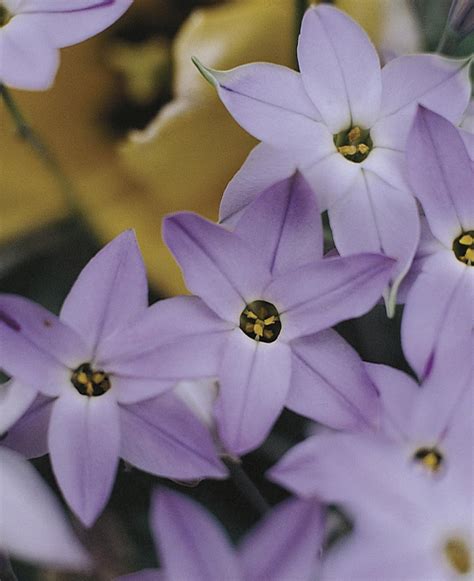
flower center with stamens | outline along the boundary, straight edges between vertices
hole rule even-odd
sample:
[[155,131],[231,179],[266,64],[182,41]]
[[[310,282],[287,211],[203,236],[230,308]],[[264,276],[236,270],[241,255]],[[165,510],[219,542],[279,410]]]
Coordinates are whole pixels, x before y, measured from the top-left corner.
[[252,302],[245,307],[240,316],[240,329],[249,337],[257,341],[268,343],[275,341],[281,332],[281,323],[278,311],[274,305],[266,301],[260,300]]
[[413,455],[413,460],[418,463],[424,468],[428,471],[434,473],[439,472],[441,468],[444,461],[443,456],[439,450],[435,447],[420,447]]
[[354,126],[349,129],[334,135],[334,142],[338,152],[350,161],[357,163],[364,161],[367,157],[372,149],[373,145],[369,130],[362,129],[358,126]]
[[464,232],[458,237],[453,241],[452,249],[457,259],[465,264],[469,266],[474,266],[474,230],[469,230],[471,231]]
[[13,18],[13,14],[10,13],[4,5],[0,1],[0,28],[6,25]]
[[466,544],[462,539],[455,537],[448,539],[444,546],[444,551],[448,561],[452,568],[457,572],[463,575],[471,572],[472,568],[470,551]]
[[80,394],[90,397],[95,396],[100,396],[106,393],[110,389],[111,385],[109,377],[103,370],[94,370],[89,363],[83,363],[71,374],[71,382]]

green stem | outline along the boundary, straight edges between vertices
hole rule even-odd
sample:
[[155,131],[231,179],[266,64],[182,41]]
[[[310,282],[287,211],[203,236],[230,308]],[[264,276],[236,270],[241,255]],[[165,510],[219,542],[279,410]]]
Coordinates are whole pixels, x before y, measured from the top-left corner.
[[244,470],[240,462],[233,459],[224,459],[224,462],[228,468],[231,476],[236,486],[245,496],[251,505],[262,515],[266,514],[270,511],[270,507],[265,499],[256,486]]
[[5,104],[7,109],[15,124],[19,135],[23,139],[28,142],[35,151],[45,166],[56,178],[59,185],[65,202],[71,214],[77,217],[81,215],[74,188],[69,179],[62,170],[56,158],[37,134],[28,123],[21,112],[12,95],[5,85],[0,84],[0,94]]
[[18,580],[11,566],[10,558],[4,554],[0,554],[0,580],[3,581],[18,581]]

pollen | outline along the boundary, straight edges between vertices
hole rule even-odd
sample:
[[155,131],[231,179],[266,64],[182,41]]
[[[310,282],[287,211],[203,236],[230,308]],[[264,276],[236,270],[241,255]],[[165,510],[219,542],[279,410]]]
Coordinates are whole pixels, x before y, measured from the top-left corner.
[[344,157],[350,161],[357,163],[362,162],[369,154],[373,146],[372,140],[370,136],[370,132],[358,126],[354,126],[347,130],[334,135],[334,142],[338,152]]
[[275,306],[271,303],[261,300],[257,300],[247,305],[240,315],[240,329],[249,337],[257,341],[270,343],[276,340],[280,333],[281,329],[281,323],[279,314]]
[[448,561],[452,568],[458,573],[464,575],[470,573],[472,569],[471,557],[469,549],[466,544],[461,538],[454,537],[447,540],[444,547],[444,551]]
[[474,230],[470,230],[472,231],[462,232],[453,242],[452,249],[457,259],[462,262],[468,266],[474,266]]
[[435,447],[422,447],[415,452],[413,456],[413,460],[419,464],[429,472],[436,473],[440,471],[442,467],[444,461],[443,456],[439,450]]
[[92,369],[90,363],[83,363],[71,374],[71,382],[80,394],[90,397],[103,395],[110,389],[111,385],[109,377],[104,371]]

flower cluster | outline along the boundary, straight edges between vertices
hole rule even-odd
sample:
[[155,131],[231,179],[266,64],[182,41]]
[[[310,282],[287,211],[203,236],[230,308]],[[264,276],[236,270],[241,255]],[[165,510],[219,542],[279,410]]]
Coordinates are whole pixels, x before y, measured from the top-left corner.
[[[103,248],[84,268],[65,300],[58,317],[20,295],[0,294],[0,366],[11,378],[0,388],[1,473],[0,550],[22,558],[85,570],[93,566],[30,466],[19,455],[32,458],[47,454],[64,500],[85,527],[92,526],[108,502],[121,458],[130,465],[157,476],[180,481],[227,478],[243,456],[265,443],[284,407],[319,424],[314,434],[288,451],[266,475],[295,496],[270,511],[234,549],[214,518],[186,497],[161,489],[152,500],[151,525],[162,569],[133,573],[120,579],[301,580],[449,580],[474,576],[473,480],[474,194],[472,135],[458,127],[470,98],[469,62],[430,55],[399,56],[380,69],[377,53],[363,31],[342,11],[323,5],[306,10],[298,46],[300,72],[260,62],[221,73],[196,62],[236,121],[261,141],[224,192],[220,224],[184,211],[165,218],[162,237],[181,268],[190,296],[177,296],[149,304],[145,267],[133,231],[126,231]],[[391,316],[397,300],[405,303],[401,326],[402,349],[414,375],[385,365],[365,362],[333,327],[340,322],[364,315],[383,299]],[[130,2],[73,2],[74,8],[60,12],[61,2],[5,2],[1,43],[18,27],[77,22],[77,35],[54,40],[54,48],[82,39],[116,18]],[[353,532],[331,547],[326,505],[337,505],[353,519]],[[336,248],[324,254],[322,211],[327,210]],[[103,15],[83,30],[80,21],[92,9]],[[50,532],[38,533],[47,518]],[[10,84],[10,67],[0,73]],[[27,512],[22,498],[32,499]]]

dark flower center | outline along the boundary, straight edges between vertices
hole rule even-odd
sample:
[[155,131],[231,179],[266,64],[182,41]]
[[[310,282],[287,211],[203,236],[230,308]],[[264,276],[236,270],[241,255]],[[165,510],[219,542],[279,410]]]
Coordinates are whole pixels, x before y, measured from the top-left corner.
[[8,8],[4,7],[2,3],[0,3],[0,27],[4,26],[10,21],[13,16],[7,9]]
[[106,393],[110,389],[111,385],[109,377],[103,370],[94,370],[89,363],[83,363],[71,374],[71,382],[80,394],[91,397],[94,396],[100,396]]
[[349,129],[334,135],[334,142],[338,152],[351,162],[359,163],[366,159],[372,149],[373,145],[369,130],[362,129],[358,126],[354,126]]
[[445,554],[450,564],[455,571],[463,575],[469,573],[472,569],[471,558],[469,550],[465,542],[459,538],[455,537],[447,540],[444,546]]
[[453,244],[452,249],[457,259],[462,262],[469,266],[474,266],[474,230],[469,230],[471,231],[464,232],[457,238],[454,240]]
[[240,329],[249,337],[257,341],[268,343],[275,341],[281,332],[281,323],[279,314],[275,306],[267,301],[258,300],[252,302],[245,307],[240,316]]
[[413,456],[414,461],[420,464],[427,470],[434,473],[440,470],[444,461],[443,456],[439,450],[435,447],[422,447],[415,452]]

